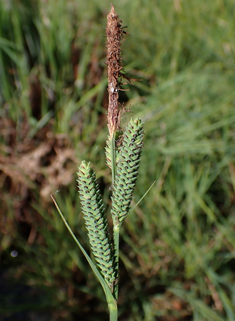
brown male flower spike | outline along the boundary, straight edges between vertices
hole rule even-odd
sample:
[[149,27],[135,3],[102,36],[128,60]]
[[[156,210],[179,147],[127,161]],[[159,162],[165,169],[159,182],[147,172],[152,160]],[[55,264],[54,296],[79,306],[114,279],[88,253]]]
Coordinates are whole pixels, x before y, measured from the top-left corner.
[[121,84],[120,77],[122,77],[120,72],[122,68],[121,63],[121,43],[123,36],[124,31],[122,27],[122,22],[119,17],[115,12],[114,6],[111,3],[111,9],[107,17],[107,26],[106,30],[107,40],[107,55],[108,77],[108,91],[109,95],[108,118],[108,126],[111,139],[114,134],[120,126],[120,111],[118,108],[118,101],[119,93],[118,95],[119,88]]

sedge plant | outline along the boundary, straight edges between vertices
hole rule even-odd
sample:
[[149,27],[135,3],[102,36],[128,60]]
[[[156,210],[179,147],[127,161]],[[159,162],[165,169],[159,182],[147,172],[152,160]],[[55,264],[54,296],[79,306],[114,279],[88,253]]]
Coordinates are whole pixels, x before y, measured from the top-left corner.
[[121,43],[125,32],[121,21],[116,13],[113,5],[111,5],[111,10],[107,17],[107,26],[106,30],[107,40],[108,89],[109,96],[108,115],[108,127],[109,133],[106,146],[106,162],[112,173],[112,180],[111,213],[113,225],[113,236],[110,238],[105,210],[99,187],[96,180],[96,175],[89,163],[83,160],[78,170],[78,189],[83,213],[88,235],[91,250],[94,261],[90,258],[71,230],[55,200],[52,196],[54,202],[66,226],[77,244],[83,253],[104,290],[109,310],[110,321],[116,321],[118,318],[118,309],[117,305],[118,295],[119,236],[120,229],[121,225],[129,213],[134,190],[137,179],[143,141],[143,124],[139,118],[131,119],[124,131],[121,130],[120,124],[122,112],[118,100],[123,78],[121,52]]

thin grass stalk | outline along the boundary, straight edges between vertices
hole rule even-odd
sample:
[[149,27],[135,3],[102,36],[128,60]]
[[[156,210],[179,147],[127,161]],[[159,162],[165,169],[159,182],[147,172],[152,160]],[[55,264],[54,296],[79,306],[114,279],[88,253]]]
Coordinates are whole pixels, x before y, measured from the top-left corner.
[[110,321],[117,321],[118,319],[118,309],[116,304],[116,306],[113,304],[108,304],[110,319]]
[[[121,55],[121,42],[123,38],[123,33],[122,22],[119,17],[116,13],[113,5],[111,3],[111,9],[107,17],[107,26],[106,30],[107,40],[107,55],[108,77],[108,90],[109,96],[108,115],[109,143],[111,146],[109,147],[110,151],[112,178],[112,187],[113,189],[115,184],[116,166],[116,133],[120,127],[120,119],[121,113],[118,107],[119,105],[118,101],[119,95],[120,86],[122,85],[121,78],[122,80],[121,69],[122,69],[121,62],[122,62]],[[113,217],[113,232],[114,252],[114,256],[116,272],[116,283],[114,286],[114,296],[117,301],[118,295],[118,277],[119,255],[119,223],[117,217]],[[110,163],[109,161],[106,162]]]
[[[119,259],[119,234],[120,232],[119,227],[119,223],[116,219],[114,222],[113,220],[113,232],[114,252],[114,261],[116,272],[116,283],[114,286],[114,293],[113,293],[116,300],[118,299],[118,279]],[[111,162],[112,182],[112,187],[113,187],[115,182],[116,164],[116,150],[115,146],[116,144],[115,139],[115,135],[113,135],[111,142]]]
[[119,267],[119,242],[120,228],[119,224],[117,224],[113,226],[113,235],[114,249],[114,253],[115,267],[117,272],[116,274],[117,282],[116,280],[116,285],[114,287],[114,296],[117,301],[118,297],[118,279],[119,275],[118,271]]
[[114,134],[111,140],[111,164],[112,180],[112,186],[114,186],[115,179],[116,167],[116,151],[115,147],[116,143],[115,139],[115,135]]

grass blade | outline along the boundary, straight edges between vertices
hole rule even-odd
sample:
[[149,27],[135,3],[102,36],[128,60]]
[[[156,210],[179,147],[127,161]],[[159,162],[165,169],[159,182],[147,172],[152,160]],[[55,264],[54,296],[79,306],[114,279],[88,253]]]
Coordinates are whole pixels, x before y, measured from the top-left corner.
[[97,278],[102,286],[106,296],[107,300],[109,306],[116,306],[116,301],[113,296],[107,284],[100,273],[95,265],[83,247],[77,239],[66,220],[57,203],[53,195],[51,195],[51,197],[63,221],[69,232],[79,248],[82,252]]

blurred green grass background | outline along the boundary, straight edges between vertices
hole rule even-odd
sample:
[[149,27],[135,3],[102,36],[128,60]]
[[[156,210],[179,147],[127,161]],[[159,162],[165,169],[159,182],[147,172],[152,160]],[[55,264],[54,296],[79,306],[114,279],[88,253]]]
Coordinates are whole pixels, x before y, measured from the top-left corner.
[[[131,90],[120,93],[120,101],[132,110],[123,116],[123,127],[131,116],[140,117],[145,123],[145,139],[140,170],[133,206],[156,179],[155,185],[123,225],[121,240],[120,293],[120,320],[147,321],[226,321],[235,321],[235,164],[235,114],[234,109],[235,89],[235,9],[233,0],[186,1],[182,0],[113,1],[116,10],[130,34],[123,43],[123,64],[128,75],[141,81],[123,86]],[[106,16],[111,7],[108,1],[86,0],[0,0],[0,165],[1,203],[0,224],[1,254],[0,278],[3,285],[0,291],[0,312],[3,320],[103,320],[108,318],[105,299],[97,281],[64,226],[50,199],[50,193],[54,194],[75,233],[84,246],[89,250],[76,187],[76,170],[82,159],[90,160],[97,174],[108,212],[111,176],[105,162],[104,149],[107,132],[106,118],[107,98],[107,72],[105,64],[106,44],[105,34]]]

